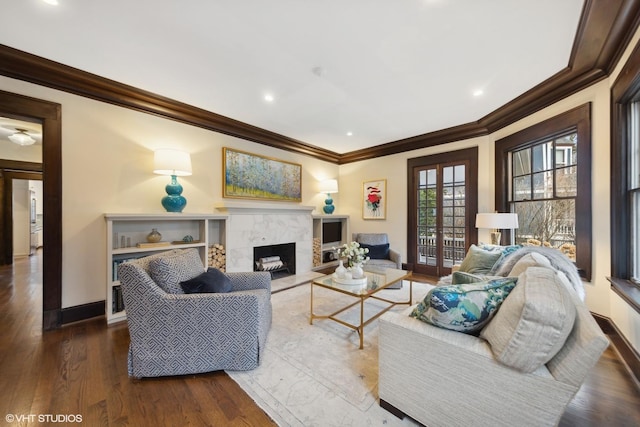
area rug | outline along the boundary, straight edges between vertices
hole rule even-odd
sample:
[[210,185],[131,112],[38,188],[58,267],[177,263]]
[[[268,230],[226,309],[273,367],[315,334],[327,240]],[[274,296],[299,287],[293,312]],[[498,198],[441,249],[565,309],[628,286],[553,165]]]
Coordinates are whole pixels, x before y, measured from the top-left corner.
[[[378,320],[374,321],[365,328],[363,349],[359,350],[359,337],[357,332],[331,320],[316,319],[311,326],[309,322],[310,298],[310,284],[304,284],[272,295],[273,321],[260,367],[248,372],[227,372],[279,426],[412,426],[417,424],[408,418],[401,420],[379,406],[377,392],[378,368]],[[327,314],[356,299],[339,293],[314,287],[314,313]],[[406,280],[401,289],[384,290],[377,295],[394,300],[408,300],[409,284]],[[432,285],[414,282],[413,289],[414,304],[424,297]],[[365,305],[365,318],[378,311],[384,303],[369,299]],[[360,316],[357,306],[339,317],[353,323]],[[406,310],[407,304],[396,306],[392,310]]]

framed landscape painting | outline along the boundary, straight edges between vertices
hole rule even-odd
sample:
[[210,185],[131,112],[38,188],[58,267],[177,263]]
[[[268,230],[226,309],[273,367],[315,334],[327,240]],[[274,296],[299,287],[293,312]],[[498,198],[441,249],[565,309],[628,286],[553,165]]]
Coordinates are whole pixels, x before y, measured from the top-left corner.
[[386,219],[386,207],[387,203],[386,198],[386,179],[375,180],[367,181],[363,183],[363,219],[370,219],[375,220]]
[[232,198],[257,199],[262,200],[301,202],[301,165],[258,155],[229,148],[223,146],[223,197]]

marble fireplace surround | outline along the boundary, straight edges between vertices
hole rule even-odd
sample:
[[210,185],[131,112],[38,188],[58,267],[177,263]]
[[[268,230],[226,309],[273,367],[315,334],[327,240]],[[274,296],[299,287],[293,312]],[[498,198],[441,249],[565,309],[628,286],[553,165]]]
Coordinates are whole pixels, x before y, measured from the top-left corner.
[[226,202],[214,207],[221,213],[227,216],[226,225],[226,270],[230,272],[253,271],[253,247],[289,243],[295,242],[296,274],[311,272],[313,264],[313,223],[312,212],[316,207],[290,204]]

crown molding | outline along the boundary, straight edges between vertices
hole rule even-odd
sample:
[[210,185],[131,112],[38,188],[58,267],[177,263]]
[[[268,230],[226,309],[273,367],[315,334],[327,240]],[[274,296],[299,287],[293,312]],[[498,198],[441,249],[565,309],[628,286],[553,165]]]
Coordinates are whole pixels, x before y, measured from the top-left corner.
[[342,154],[337,153],[168,98],[105,78],[0,44],[0,74],[10,77],[173,120],[269,146],[312,157],[332,163],[342,164],[395,154],[490,134],[540,110],[607,77],[616,65],[640,23],[640,0],[586,0],[584,6],[567,68],[475,122],[463,124],[449,128]]
[[0,74],[6,76],[119,106],[154,115],[277,148],[302,154],[337,164],[339,154],[254,126],[141,89],[99,76],[4,45],[0,45]]

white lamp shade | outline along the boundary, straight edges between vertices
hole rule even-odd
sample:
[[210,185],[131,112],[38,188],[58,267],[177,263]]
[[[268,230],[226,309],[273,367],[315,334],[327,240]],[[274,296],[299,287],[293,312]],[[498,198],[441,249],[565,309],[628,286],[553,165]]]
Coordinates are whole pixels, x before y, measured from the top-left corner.
[[338,183],[336,179],[329,179],[324,181],[323,181],[320,186],[320,191],[323,193],[337,193],[338,191]]
[[518,220],[518,215],[515,213],[478,213],[476,216],[476,228],[483,229],[516,229],[519,227]]
[[190,154],[183,151],[171,149],[159,149],[154,151],[154,173],[164,175],[188,176],[192,174]]

